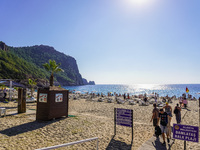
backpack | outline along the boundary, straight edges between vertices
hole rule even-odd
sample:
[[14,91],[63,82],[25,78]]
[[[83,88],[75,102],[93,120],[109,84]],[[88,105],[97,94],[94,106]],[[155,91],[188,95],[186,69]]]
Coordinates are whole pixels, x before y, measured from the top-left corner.
[[161,128],[158,126],[156,126],[155,129],[155,134],[157,138],[160,134],[161,136]]
[[174,110],[174,114],[178,114],[179,112],[178,108],[176,107]]

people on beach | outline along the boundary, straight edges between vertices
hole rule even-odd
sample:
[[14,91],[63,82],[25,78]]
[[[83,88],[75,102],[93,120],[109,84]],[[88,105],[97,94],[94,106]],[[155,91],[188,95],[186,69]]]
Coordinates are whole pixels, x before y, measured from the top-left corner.
[[166,112],[165,113],[163,109],[160,109],[159,117],[158,118],[158,123],[160,120],[160,126],[162,134],[163,140],[162,146],[163,145],[165,145],[166,144],[165,139],[165,133],[167,136],[167,141],[169,144],[170,140],[169,141],[169,136],[170,135],[166,134],[167,130],[167,126],[169,118],[169,116]]
[[152,122],[153,119],[153,126],[156,127],[158,122],[159,109],[158,109],[156,104],[153,104],[154,110],[153,108],[152,115],[150,122]]
[[4,88],[3,93],[4,93],[4,97],[3,98],[5,99],[7,95],[7,93],[5,92],[7,92],[6,88]]
[[180,124],[181,122],[181,106],[180,108],[178,103],[177,105],[174,109],[174,113],[176,117],[177,124]]
[[155,96],[155,103],[157,103],[157,96]]
[[145,95],[144,100],[145,104],[147,101],[147,97]]
[[184,108],[187,108],[187,102],[188,104],[186,97],[184,97],[183,102]]
[[126,98],[126,94],[124,92],[124,96],[123,94],[124,97],[124,101]]
[[180,107],[182,107],[182,96],[179,100]]
[[169,116],[169,124],[171,122],[172,112],[172,108],[169,104],[168,106],[168,102],[166,102],[166,105],[162,108],[166,110],[165,111]]
[[166,102],[166,100],[164,96],[162,101],[165,102]]

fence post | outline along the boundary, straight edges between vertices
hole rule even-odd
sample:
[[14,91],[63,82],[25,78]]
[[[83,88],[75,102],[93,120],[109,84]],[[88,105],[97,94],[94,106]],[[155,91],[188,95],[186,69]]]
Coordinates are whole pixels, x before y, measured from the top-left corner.
[[98,138],[97,140],[97,150],[98,150]]

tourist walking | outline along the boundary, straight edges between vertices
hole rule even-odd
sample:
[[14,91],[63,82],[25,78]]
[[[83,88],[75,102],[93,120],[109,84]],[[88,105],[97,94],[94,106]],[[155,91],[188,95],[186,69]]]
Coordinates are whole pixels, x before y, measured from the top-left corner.
[[157,96],[155,96],[155,103],[157,103]]
[[147,97],[145,95],[144,100],[145,104],[147,101]]
[[171,123],[172,112],[172,108],[169,104],[168,106],[168,102],[166,102],[166,105],[162,108],[166,110],[165,111],[169,116],[169,123]]
[[181,106],[180,108],[178,103],[177,105],[174,109],[174,113],[176,117],[177,124],[180,124],[181,122]]
[[7,95],[7,93],[5,92],[7,92],[6,88],[4,88],[3,93],[4,93],[4,97],[3,98],[5,99]]
[[[165,113],[163,109],[160,109],[159,117],[158,118],[158,123],[160,120],[160,126],[162,134],[163,140],[162,146],[163,145],[167,144],[166,143],[165,140],[165,136],[167,129],[167,127],[169,116],[166,112]],[[167,142],[169,143],[170,142],[168,133],[167,135]]]
[[182,107],[182,100],[183,102],[182,98],[182,96],[179,100],[180,107]]
[[126,94],[124,92],[124,96],[123,94],[124,97],[124,101],[126,98]]
[[187,104],[188,104],[186,97],[184,97],[183,102],[184,108],[187,108]]
[[156,104],[153,104],[154,110],[153,108],[152,115],[150,122],[152,122],[153,119],[153,126],[156,127],[158,123],[159,109],[158,109]]

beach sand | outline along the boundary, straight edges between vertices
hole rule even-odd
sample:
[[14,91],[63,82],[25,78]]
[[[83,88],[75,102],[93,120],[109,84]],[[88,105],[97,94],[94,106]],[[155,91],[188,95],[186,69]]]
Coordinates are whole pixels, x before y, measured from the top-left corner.
[[[146,141],[154,135],[154,128],[150,122],[153,107],[152,105],[146,106],[128,105],[128,102],[122,104],[92,101],[88,101],[84,99],[74,100],[70,99],[69,104],[69,115],[74,115],[67,118],[65,117],[49,121],[43,121],[39,122],[35,121],[36,103],[27,103],[27,113],[29,109],[33,113],[29,113],[7,116],[0,119],[0,150],[8,149],[9,150],[35,149],[40,148],[57,145],[90,138],[95,137],[99,137],[98,144],[100,150],[108,149],[109,150],[117,150],[119,149],[124,150],[131,149],[136,150]],[[134,136],[133,143],[131,146],[131,128],[117,125],[116,135],[113,139],[114,131],[114,108],[120,108],[133,109],[134,131]],[[198,101],[191,101],[188,108],[192,111],[183,110],[183,113],[188,111],[183,119],[184,124],[199,126],[199,120]],[[96,140],[84,143],[58,149],[68,149],[73,150],[77,149],[84,150],[96,149]],[[8,103],[0,103],[1,107],[8,107],[7,112],[17,111],[17,103],[10,102]],[[183,141],[176,140],[172,146],[172,150],[183,149]],[[197,143],[187,142],[189,149],[200,149],[200,145]],[[177,100],[171,104],[173,109],[178,100]]]

